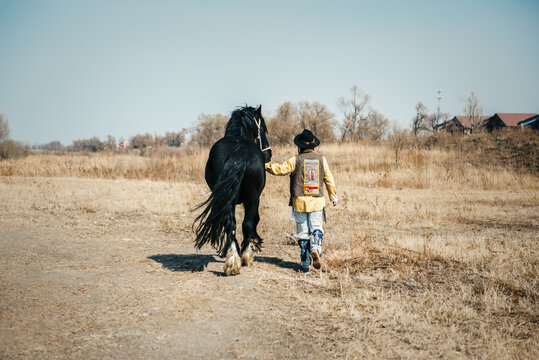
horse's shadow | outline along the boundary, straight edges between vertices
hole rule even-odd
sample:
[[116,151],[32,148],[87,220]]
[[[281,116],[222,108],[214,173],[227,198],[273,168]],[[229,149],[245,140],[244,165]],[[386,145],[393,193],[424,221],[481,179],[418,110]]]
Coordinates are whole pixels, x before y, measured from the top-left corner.
[[[205,271],[209,263],[218,263],[223,261],[217,258],[213,255],[201,254],[158,254],[147,257],[148,258],[161,264],[165,268],[175,272],[200,272]],[[268,263],[286,269],[290,269],[296,271],[300,269],[300,265],[298,263],[287,261],[276,257],[258,256],[254,256],[254,262]],[[217,275],[220,275],[220,273],[213,272]]]
[[150,259],[162,264],[163,267],[175,272],[203,272],[210,262],[219,262],[213,255],[199,254],[158,254],[147,257]]

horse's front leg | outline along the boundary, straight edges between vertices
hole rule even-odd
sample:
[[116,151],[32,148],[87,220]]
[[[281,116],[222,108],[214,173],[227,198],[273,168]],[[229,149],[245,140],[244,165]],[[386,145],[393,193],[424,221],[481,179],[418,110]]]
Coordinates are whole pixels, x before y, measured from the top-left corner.
[[261,242],[260,238],[256,232],[256,227],[260,219],[258,212],[259,201],[257,197],[255,201],[244,203],[245,213],[244,219],[242,227],[244,237],[241,250],[242,256],[242,264],[246,266],[252,266],[254,259],[254,250],[260,250],[260,246]]
[[239,254],[238,242],[236,236],[235,207],[232,207],[231,211],[230,209],[231,214],[226,221],[226,243],[225,247],[226,251],[226,257],[224,267],[224,272],[226,276],[236,275],[240,273],[242,263]]

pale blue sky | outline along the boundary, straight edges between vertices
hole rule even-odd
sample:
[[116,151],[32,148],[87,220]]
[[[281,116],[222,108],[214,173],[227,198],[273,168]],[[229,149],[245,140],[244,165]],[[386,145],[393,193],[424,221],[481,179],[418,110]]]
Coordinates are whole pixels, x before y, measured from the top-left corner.
[[202,1],[38,0],[0,0],[0,112],[8,116],[14,139],[34,144],[59,140],[66,145],[77,139],[111,134],[119,138],[146,132],[157,134],[192,126],[199,113],[229,113],[237,106],[262,104],[266,118],[284,101],[318,101],[325,104],[341,119],[336,100],[348,94],[351,86],[356,85],[372,97],[371,107],[408,127],[416,102],[421,101],[433,112],[436,107],[436,89],[443,88],[442,110],[454,115],[462,113],[462,97],[475,90],[486,112],[539,112],[539,0],[438,1]]

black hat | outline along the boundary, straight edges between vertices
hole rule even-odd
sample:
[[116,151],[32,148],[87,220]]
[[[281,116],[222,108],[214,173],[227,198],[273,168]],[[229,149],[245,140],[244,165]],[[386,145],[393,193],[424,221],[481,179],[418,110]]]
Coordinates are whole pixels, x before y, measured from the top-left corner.
[[320,144],[320,141],[310,130],[304,129],[302,133],[295,136],[294,141],[295,144],[302,149],[313,149]]

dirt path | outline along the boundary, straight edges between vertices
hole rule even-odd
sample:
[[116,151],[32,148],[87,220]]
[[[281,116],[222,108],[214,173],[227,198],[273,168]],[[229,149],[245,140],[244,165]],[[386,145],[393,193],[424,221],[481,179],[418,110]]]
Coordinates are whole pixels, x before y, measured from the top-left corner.
[[[198,253],[194,250],[191,232],[166,233],[160,230],[164,222],[154,219],[162,215],[135,211],[100,212],[91,205],[70,207],[62,192],[71,186],[88,185],[74,180],[64,182],[46,181],[35,184],[30,181],[22,186],[23,190],[34,189],[49,200],[34,199],[26,193],[15,194],[17,185],[11,188],[14,197],[6,200],[0,224],[0,237],[2,244],[0,252],[1,284],[0,316],[1,322],[0,358],[79,358],[83,359],[124,358],[188,359],[231,358],[287,358],[292,347],[295,354],[310,355],[312,338],[293,333],[298,324],[285,325],[288,319],[304,319],[306,328],[312,327],[318,320],[311,320],[307,309],[286,293],[290,287],[308,288],[310,280],[296,271],[295,248],[289,246],[281,252],[273,246],[256,256],[254,266],[242,270],[241,276],[222,277],[223,262],[210,247]],[[274,257],[277,250],[281,258]]]
[[[285,294],[279,299],[275,299],[271,284],[273,279],[280,278],[285,282],[302,281],[301,276],[290,270],[291,264],[266,257],[257,257],[255,267],[243,269],[242,276],[226,278],[221,276],[223,262],[208,251],[198,254],[187,244],[176,246],[156,243],[155,239],[149,240],[143,230],[137,237],[120,239],[106,238],[82,238],[54,229],[20,228],[0,231],[0,237],[4,240],[2,250],[2,334],[2,352],[7,355],[45,358],[59,356],[85,358],[123,357],[150,358],[258,358],[272,354],[285,355],[282,340],[287,330],[277,326],[276,317],[289,317],[291,312],[299,311]],[[298,350],[298,343],[294,340],[294,349]]]

